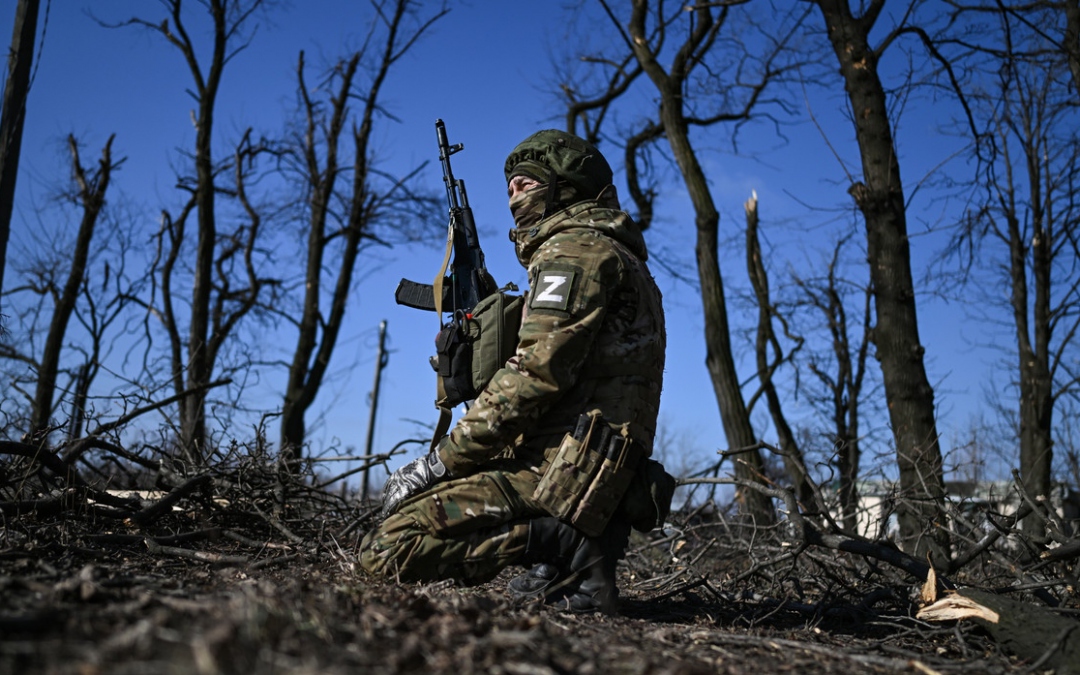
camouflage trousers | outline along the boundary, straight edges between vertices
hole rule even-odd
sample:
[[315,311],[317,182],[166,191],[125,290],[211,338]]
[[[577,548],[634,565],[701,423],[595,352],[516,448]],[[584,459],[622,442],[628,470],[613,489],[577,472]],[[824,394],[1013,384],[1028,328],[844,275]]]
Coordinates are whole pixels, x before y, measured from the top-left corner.
[[405,582],[453,579],[468,584],[484,583],[521,558],[527,544],[530,520],[546,514],[531,497],[548,463],[518,459],[501,459],[493,462],[489,470],[442,483],[403,502],[398,509],[365,537],[361,545],[360,564],[369,573]]

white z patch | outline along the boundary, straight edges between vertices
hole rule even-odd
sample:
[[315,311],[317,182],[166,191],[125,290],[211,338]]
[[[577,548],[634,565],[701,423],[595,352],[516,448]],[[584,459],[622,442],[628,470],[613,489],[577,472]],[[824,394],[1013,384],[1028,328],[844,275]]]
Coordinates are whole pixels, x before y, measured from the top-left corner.
[[564,312],[569,310],[571,294],[573,290],[576,272],[564,269],[542,271],[538,273],[529,304],[530,308],[558,310]]
[[540,283],[547,285],[545,289],[537,295],[536,302],[547,302],[565,304],[565,295],[561,294],[556,294],[555,291],[566,284],[567,276],[563,275],[545,274],[540,278]]

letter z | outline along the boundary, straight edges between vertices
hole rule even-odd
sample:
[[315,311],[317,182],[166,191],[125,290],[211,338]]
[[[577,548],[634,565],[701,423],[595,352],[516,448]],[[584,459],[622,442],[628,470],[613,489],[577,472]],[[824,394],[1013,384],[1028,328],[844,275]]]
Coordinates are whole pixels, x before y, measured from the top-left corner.
[[570,302],[570,294],[574,286],[575,272],[566,270],[541,270],[537,276],[530,302],[530,308],[558,310],[564,312],[569,310]]

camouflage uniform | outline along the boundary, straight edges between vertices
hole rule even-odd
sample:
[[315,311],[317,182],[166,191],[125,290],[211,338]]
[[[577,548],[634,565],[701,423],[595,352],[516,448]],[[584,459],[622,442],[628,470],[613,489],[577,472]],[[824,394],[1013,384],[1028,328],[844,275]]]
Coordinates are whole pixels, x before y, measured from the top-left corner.
[[[660,400],[665,346],[665,333],[660,294],[646,266],[647,253],[643,237],[633,220],[618,208],[608,169],[596,190],[587,181],[558,181],[548,194],[543,210],[552,216],[514,217],[519,226],[510,232],[520,262],[527,268],[530,288],[515,353],[457,423],[438,453],[452,478],[406,500],[362,543],[361,564],[367,571],[406,581],[426,581],[450,578],[466,583],[483,583],[522,558],[531,519],[547,515],[532,496],[562,438],[582,412],[599,408],[609,423],[628,423],[632,437],[650,455]],[[516,168],[508,159],[507,180],[518,170],[532,175],[527,162]],[[582,200],[577,196],[583,188],[600,197]]]

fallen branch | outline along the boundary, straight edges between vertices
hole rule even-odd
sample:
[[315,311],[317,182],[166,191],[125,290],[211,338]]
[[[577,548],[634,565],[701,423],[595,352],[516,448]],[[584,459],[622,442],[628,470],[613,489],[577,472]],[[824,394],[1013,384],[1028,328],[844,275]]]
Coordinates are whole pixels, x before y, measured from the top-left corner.
[[148,537],[143,535],[127,534],[90,534],[83,537],[87,542],[98,544],[108,544],[122,546],[127,545],[142,544],[148,539],[160,545],[167,545],[187,543],[206,540],[215,541],[223,536],[223,531],[219,528],[211,528],[172,535]]
[[1071,560],[1080,557],[1080,541],[1074,540],[1055,548],[1044,551],[1039,555],[1042,560],[1053,562],[1056,561]]
[[45,516],[54,515],[75,509],[81,503],[85,503],[85,499],[79,490],[69,489],[57,496],[39,500],[23,500],[11,502],[0,502],[0,513],[7,517],[19,516],[33,513],[39,516]]
[[160,469],[160,460],[149,460],[98,437],[89,436],[80,439],[73,443],[63,454],[63,460],[69,464],[73,464],[83,456],[88,450],[95,449],[107,450],[111,453],[149,470],[156,472]]
[[204,551],[193,550],[169,546],[164,546],[157,543],[151,538],[145,538],[144,541],[149,552],[155,554],[161,554],[214,564],[231,565],[246,565],[250,563],[249,557],[225,555]]
[[1055,669],[1057,675],[1080,673],[1080,623],[1033,604],[974,589],[962,589],[949,594],[918,612],[917,618],[928,621],[970,620],[982,627],[1006,650],[1034,663],[1028,671],[1044,668]]
[[[769,487],[760,483],[731,478],[703,478],[701,479],[680,479],[679,484],[701,483],[728,484],[749,488],[781,501],[786,507],[785,513],[798,532],[801,543],[852,553],[879,560],[902,570],[921,582],[925,581],[932,567],[926,562],[921,561],[888,544],[869,541],[853,535],[834,532],[824,532],[804,517],[798,505],[795,495],[788,490]],[[953,583],[944,578],[939,578],[939,583],[945,588],[953,588]]]
[[179,500],[198,489],[208,486],[212,483],[212,477],[208,475],[202,475],[193,478],[171,491],[164,497],[150,506],[132,515],[130,519],[134,523],[140,525],[147,525],[171,509]]
[[[994,528],[970,549],[951,561],[949,567],[949,572],[955,572],[980,556],[1003,536],[1007,534],[1022,519],[1032,512],[1032,506],[1026,502],[1019,507],[1015,513],[1005,519],[1009,522],[1005,526],[996,522],[988,515],[987,520]],[[974,530],[974,525],[962,520],[967,527]],[[962,519],[962,515],[957,514],[953,516]]]
[[82,485],[83,482],[73,467],[47,448],[40,445],[33,445],[12,441],[0,441],[0,454],[6,454],[26,457],[41,464],[56,475],[61,477],[71,485]]

